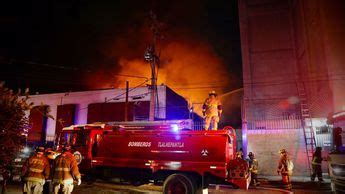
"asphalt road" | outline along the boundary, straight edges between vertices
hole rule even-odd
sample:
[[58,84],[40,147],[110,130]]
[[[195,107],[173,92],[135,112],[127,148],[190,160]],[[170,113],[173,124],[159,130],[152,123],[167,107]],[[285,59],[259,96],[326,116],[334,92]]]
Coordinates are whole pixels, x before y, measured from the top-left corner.
[[[320,184],[316,182],[315,183],[309,182],[293,182],[293,190],[289,191],[282,189],[282,185],[277,181],[273,181],[261,180],[261,185],[255,188],[251,187],[247,190],[235,189],[230,186],[222,185],[210,185],[207,193],[214,194],[226,194],[224,193],[243,194],[253,193],[260,194],[274,194],[285,193],[308,194],[331,194],[330,185],[329,183],[322,183]],[[91,184],[86,184],[84,183],[80,186],[76,186],[72,194],[162,194],[162,187],[151,184],[147,184],[139,186],[134,186],[126,184],[117,184],[99,181]],[[8,183],[6,194],[21,194],[21,185],[18,183]]]

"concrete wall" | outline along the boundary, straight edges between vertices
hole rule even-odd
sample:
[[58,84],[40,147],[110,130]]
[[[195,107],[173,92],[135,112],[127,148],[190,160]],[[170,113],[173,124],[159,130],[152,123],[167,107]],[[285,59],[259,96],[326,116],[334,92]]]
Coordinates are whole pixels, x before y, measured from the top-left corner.
[[[344,88],[345,82],[345,20],[345,2],[341,0],[334,0],[330,1],[320,0],[313,1],[309,0],[239,0],[239,9],[243,65],[244,91],[244,98],[247,102],[246,107],[249,113],[261,112],[265,113],[271,107],[293,96],[298,96],[296,83],[303,83],[306,88],[308,102],[312,117],[317,118],[326,118],[328,114],[345,110],[345,92]],[[286,114],[286,109],[276,110],[276,114]]]
[[325,52],[329,78],[330,78],[330,88],[332,92],[333,96],[333,112],[338,112],[345,111],[345,72],[345,33],[345,1],[340,0],[336,0],[332,3],[325,1],[321,1],[322,13],[323,17],[325,34]]
[[259,174],[264,175],[276,175],[277,168],[279,159],[279,155],[278,151],[283,148],[287,150],[291,159],[293,160],[295,167],[294,171],[294,175],[299,176],[309,176],[308,166],[306,158],[306,153],[302,129],[292,129],[288,130],[284,129],[285,130],[248,130],[247,136],[248,142],[248,146],[247,150],[254,153],[259,162]]
[[[331,112],[340,112],[345,110],[345,35],[345,1],[339,0],[239,0],[239,12],[243,68],[244,90],[243,113],[243,126],[249,125],[257,120],[269,120],[281,117],[300,116],[300,101],[296,83],[302,83],[305,87],[311,118],[324,121]],[[264,174],[275,174],[276,160],[278,156],[277,151],[285,145],[298,163],[297,172],[303,175],[307,159],[305,155],[305,145],[302,131],[296,128],[279,131],[284,126],[279,126],[270,130],[259,128],[248,130],[248,151],[258,151],[259,158]],[[320,127],[325,126],[326,122],[316,123]],[[271,162],[274,162],[273,169]]]
[[[297,93],[295,81],[297,72],[294,45],[294,35],[292,30],[292,26],[290,8],[290,1],[270,0],[261,1],[255,0],[239,0],[239,11],[241,38],[242,54],[243,68],[244,94],[245,108],[247,113],[247,117],[255,117],[256,114],[262,116],[267,115],[267,117],[278,115],[294,114],[297,110],[295,104],[291,103],[286,106],[280,106],[281,103],[289,102],[288,99],[296,97]],[[267,111],[273,106],[277,107],[271,112]]]
[[342,88],[345,83],[345,58],[344,51],[345,39],[344,35],[345,31],[345,22],[343,18],[345,18],[345,2],[341,0],[334,0],[330,1],[320,0],[311,1],[305,0],[293,0],[292,4],[296,51],[296,56],[299,72],[299,79],[305,83],[308,90],[308,99],[311,106],[311,112],[313,117],[327,117],[328,113],[341,111],[345,109],[345,92]]

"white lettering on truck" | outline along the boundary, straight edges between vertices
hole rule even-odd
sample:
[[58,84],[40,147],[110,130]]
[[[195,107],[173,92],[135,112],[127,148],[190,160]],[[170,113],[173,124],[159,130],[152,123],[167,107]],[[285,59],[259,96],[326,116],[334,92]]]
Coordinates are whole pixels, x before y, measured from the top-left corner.
[[151,142],[129,142],[128,145],[128,147],[151,147]]
[[180,148],[184,147],[184,142],[158,142],[158,147],[167,147],[171,148],[169,147],[176,148]]

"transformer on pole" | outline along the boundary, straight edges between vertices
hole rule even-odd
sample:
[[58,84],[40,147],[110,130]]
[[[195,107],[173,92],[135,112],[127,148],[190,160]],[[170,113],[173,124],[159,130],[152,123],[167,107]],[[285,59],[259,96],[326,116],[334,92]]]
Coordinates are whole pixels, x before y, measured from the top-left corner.
[[158,26],[158,22],[155,14],[151,11],[150,14],[151,24],[150,28],[153,34],[152,41],[150,45],[146,50],[144,56],[145,61],[149,62],[151,69],[151,84],[149,88],[150,90],[150,106],[149,119],[150,121],[154,121],[155,115],[159,115],[159,108],[155,106],[159,105],[158,104],[157,87],[157,78],[158,70],[160,62],[159,55],[157,55],[156,50],[156,46],[157,38],[160,37]]

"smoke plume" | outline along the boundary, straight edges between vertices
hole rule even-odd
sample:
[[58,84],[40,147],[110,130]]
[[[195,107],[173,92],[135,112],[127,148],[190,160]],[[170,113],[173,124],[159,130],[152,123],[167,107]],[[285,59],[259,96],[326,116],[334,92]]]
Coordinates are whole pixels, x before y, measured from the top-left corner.
[[[201,104],[208,95],[209,91],[214,90],[220,94],[225,93],[232,77],[228,74],[226,65],[220,57],[216,53],[210,44],[206,41],[189,31],[183,30],[175,30],[170,32],[164,32],[169,35],[163,39],[159,39],[156,51],[160,56],[160,65],[158,69],[158,84],[165,84],[184,97],[200,112],[200,108]],[[144,27],[137,27],[137,29],[129,28],[129,31],[125,31],[121,37],[109,42],[102,51],[104,56],[109,59],[113,59],[113,64],[101,66],[93,73],[92,78],[87,81],[91,88],[125,88],[125,81],[129,81],[130,87],[134,87],[144,82],[145,78],[151,78],[151,73],[150,64],[145,61],[143,56],[146,49],[150,42],[151,36],[150,31],[144,30]]]

